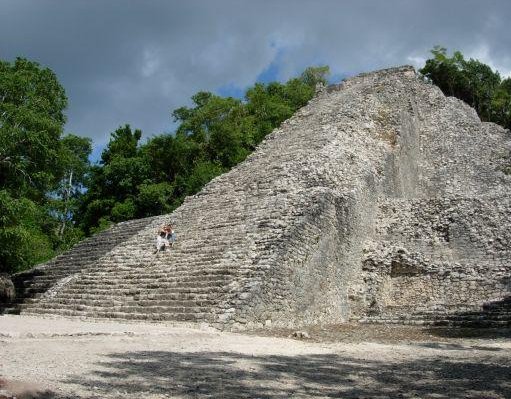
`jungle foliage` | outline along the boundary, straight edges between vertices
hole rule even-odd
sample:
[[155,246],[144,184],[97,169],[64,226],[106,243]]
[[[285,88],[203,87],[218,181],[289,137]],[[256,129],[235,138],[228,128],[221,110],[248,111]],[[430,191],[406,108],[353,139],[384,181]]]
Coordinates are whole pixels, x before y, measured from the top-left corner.
[[63,136],[64,113],[67,103],[65,92],[52,71],[26,59],[19,58],[12,63],[0,61],[0,272],[12,272],[24,269],[51,257],[57,252],[69,247],[82,237],[84,233],[72,223],[80,194],[80,189],[88,169],[88,159],[91,149],[91,140],[73,135]]
[[424,76],[440,88],[445,95],[456,97],[464,101],[475,109],[482,120],[496,123],[509,129],[511,128],[511,78],[502,79],[499,73],[480,61],[472,59],[466,60],[461,52],[456,51],[449,57],[445,48],[437,46],[431,52],[433,57],[427,60],[424,67],[420,71]]

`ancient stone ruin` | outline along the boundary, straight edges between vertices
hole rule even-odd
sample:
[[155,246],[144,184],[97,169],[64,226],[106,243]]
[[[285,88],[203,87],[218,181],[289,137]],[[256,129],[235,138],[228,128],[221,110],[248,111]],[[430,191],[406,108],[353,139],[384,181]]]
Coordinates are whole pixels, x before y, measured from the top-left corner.
[[[401,67],[361,75],[322,91],[306,106],[275,130],[246,161],[208,184],[200,193],[187,199],[173,214],[122,223],[85,241],[63,255],[14,278],[19,298],[10,309],[26,314],[42,314],[205,323],[223,329],[240,329],[267,326],[289,326],[350,321],[446,324],[471,323],[493,326],[509,326],[511,279],[510,132],[494,124],[481,122],[473,109],[457,99],[445,97],[438,88],[421,80],[411,67]],[[179,240],[169,253],[152,254],[157,227],[173,220]]]

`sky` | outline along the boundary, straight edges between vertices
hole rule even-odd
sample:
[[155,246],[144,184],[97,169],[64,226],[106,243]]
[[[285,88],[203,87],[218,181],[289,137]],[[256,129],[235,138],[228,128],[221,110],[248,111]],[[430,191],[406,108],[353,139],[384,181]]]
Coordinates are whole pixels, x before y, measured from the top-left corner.
[[507,0],[196,0],[0,0],[0,60],[11,61],[18,56],[29,58],[54,71],[66,91],[69,101],[65,132],[93,138],[96,156],[109,140],[109,135],[119,126],[128,123],[134,128],[142,128],[145,138],[173,131],[172,110],[190,103],[190,97],[200,89],[222,95],[242,96],[245,89],[258,81],[287,80],[312,65],[330,65],[332,80],[386,67],[408,64],[421,68],[433,46],[439,45],[485,62],[505,76],[511,75],[511,1]]

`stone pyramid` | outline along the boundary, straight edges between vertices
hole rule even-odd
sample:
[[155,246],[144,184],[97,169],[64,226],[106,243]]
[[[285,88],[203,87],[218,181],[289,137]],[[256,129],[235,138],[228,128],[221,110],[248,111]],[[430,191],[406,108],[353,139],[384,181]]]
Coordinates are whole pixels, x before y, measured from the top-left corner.
[[[363,74],[326,89],[271,134],[246,161],[209,183],[199,194],[188,198],[173,214],[122,223],[77,245],[70,252],[15,278],[20,297],[18,307],[20,313],[204,323],[223,329],[241,329],[268,326],[290,326],[347,321],[425,323],[437,320],[461,320],[464,313],[477,317],[493,303],[506,302],[511,290],[510,132],[494,124],[481,122],[473,109],[457,99],[445,97],[438,88],[421,80],[412,67],[402,67]],[[153,254],[156,231],[160,224],[173,221],[179,239],[170,252]],[[509,325],[509,313],[505,305],[491,322]]]

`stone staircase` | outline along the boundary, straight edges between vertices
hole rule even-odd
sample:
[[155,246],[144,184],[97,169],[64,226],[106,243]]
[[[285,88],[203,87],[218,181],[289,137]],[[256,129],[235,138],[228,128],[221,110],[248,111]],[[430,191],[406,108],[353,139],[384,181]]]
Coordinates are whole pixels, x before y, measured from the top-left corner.
[[479,307],[468,307],[464,312],[459,309],[464,307],[462,305],[450,310],[445,308],[441,309],[425,309],[423,310],[411,309],[407,312],[403,312],[403,309],[395,310],[390,308],[385,310],[385,313],[361,318],[358,321],[365,324],[397,324],[427,326],[433,326],[455,328],[511,328],[511,295],[501,300],[486,303]]
[[152,218],[147,218],[120,223],[96,235],[83,240],[71,249],[48,262],[25,272],[18,273],[12,277],[16,290],[16,300],[12,303],[0,305],[0,313],[12,313],[16,314],[29,303],[34,301],[60,281],[64,280],[88,267],[93,267],[99,258],[130,237],[151,222]]
[[[68,264],[67,268],[55,269],[51,275],[36,277],[27,290],[38,294],[31,298],[26,298],[18,307],[22,314],[42,315],[41,314],[98,318],[113,318],[143,320],[164,320],[180,322],[204,322],[220,326],[232,312],[232,302],[238,297],[247,297],[244,285],[249,288],[265,274],[259,263],[275,255],[275,243],[279,240],[280,230],[272,227],[273,217],[255,197],[239,198],[207,190],[190,200],[172,215],[148,219],[139,225],[131,225],[136,232],[115,247],[87,262],[88,246],[73,249],[59,264]],[[169,221],[173,221],[178,237],[177,243],[167,251],[154,254],[154,244],[157,227]],[[248,226],[265,226],[263,237],[257,238],[258,234],[250,234]],[[286,217],[277,204],[273,211],[279,213],[279,223],[284,223]],[[95,244],[104,240],[102,235],[94,239]],[[77,267],[69,267],[69,260],[76,262]],[[247,256],[248,251],[257,252],[257,256]],[[203,214],[198,224],[196,217]],[[293,215],[286,216],[289,223]]]

